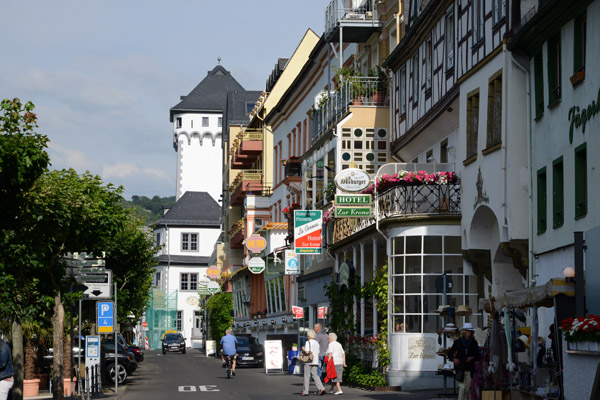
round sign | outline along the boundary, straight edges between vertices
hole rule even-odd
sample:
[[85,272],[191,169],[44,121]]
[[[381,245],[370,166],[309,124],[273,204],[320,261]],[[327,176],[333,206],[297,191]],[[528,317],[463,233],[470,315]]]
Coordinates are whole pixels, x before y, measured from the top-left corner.
[[217,278],[220,274],[220,272],[219,268],[215,266],[212,266],[208,268],[206,272],[207,276],[213,279]]
[[252,234],[251,236],[246,239],[246,247],[253,253],[259,253],[266,248],[266,240],[261,235],[257,234]]
[[369,186],[370,182],[370,176],[364,171],[360,169],[356,168],[349,168],[341,171],[335,176],[335,183],[338,188],[344,191],[349,192],[357,192],[361,191],[365,189]]
[[148,328],[148,322],[144,321],[142,324],[143,329],[144,328]]
[[258,257],[252,257],[248,263],[248,269],[254,274],[258,274],[262,273],[265,269],[265,262],[262,258]]
[[212,281],[207,284],[207,290],[212,294],[218,293],[220,290],[220,286],[217,282],[213,281]]

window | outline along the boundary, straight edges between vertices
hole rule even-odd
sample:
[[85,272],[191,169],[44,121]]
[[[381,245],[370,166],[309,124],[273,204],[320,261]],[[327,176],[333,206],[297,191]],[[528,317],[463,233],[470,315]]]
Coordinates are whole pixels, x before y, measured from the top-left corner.
[[575,148],[575,219],[579,219],[583,217],[587,214],[587,148],[585,143]]
[[182,324],[183,316],[183,312],[182,310],[178,310],[176,314],[175,329],[178,331],[182,331]]
[[180,290],[183,291],[197,291],[198,289],[198,273],[181,273],[180,276]]
[[426,42],[425,55],[425,70],[426,68],[425,75],[426,76],[425,83],[425,87],[426,91],[427,91],[431,89],[432,72],[431,70],[432,66],[432,42],[430,37]]
[[161,277],[161,272],[156,272],[155,275],[154,287],[160,287]]
[[427,163],[431,163],[435,162],[435,160],[433,154],[433,150],[430,150],[426,152],[426,161]]
[[534,64],[535,86],[535,101],[536,115],[536,119],[542,116],[544,111],[544,97],[543,62],[542,53],[541,51],[534,56]]
[[483,10],[484,0],[473,0],[473,40],[474,44],[476,44],[483,39],[484,33],[484,8]]
[[222,119],[223,119],[222,117],[218,117],[218,127],[222,127]]
[[553,162],[553,167],[552,171],[553,175],[553,228],[558,228],[562,226],[564,222],[564,177],[563,158],[561,156]]
[[491,79],[488,88],[488,104],[487,127],[487,132],[486,147],[489,148],[501,142],[501,135],[502,103],[502,74],[500,73]]
[[400,98],[399,99],[399,106],[400,114],[403,115],[406,113],[406,67],[403,67],[400,71],[400,77],[399,88],[400,86],[399,94]]
[[545,167],[537,171],[537,233],[541,234],[545,232],[547,227],[547,190],[546,171]]
[[198,251],[198,234],[196,233],[182,233],[182,237],[181,248],[182,251]]
[[466,155],[467,159],[477,155],[478,139],[479,104],[479,90],[476,90],[476,92],[468,96],[466,109],[467,111],[466,131],[467,153]]
[[574,30],[574,73],[585,70],[586,48],[586,13],[574,19]]
[[208,127],[209,125],[209,118],[207,117],[202,117],[202,127]]
[[506,4],[506,0],[492,0],[493,4],[493,21],[494,25],[496,25],[504,19],[505,15]]
[[267,306],[267,311],[269,314],[274,313],[280,313],[285,311],[287,307],[286,305],[285,284],[283,275],[276,275],[272,278],[265,279],[265,283]]
[[182,126],[182,119],[181,117],[177,117],[176,120],[176,128],[181,128]]
[[412,84],[412,95],[413,105],[416,105],[418,103],[419,89],[419,61],[418,52],[417,54],[413,56],[412,61]]
[[550,107],[557,103],[561,98],[561,63],[560,58],[561,54],[560,47],[560,33],[548,41],[548,60],[547,64],[548,68],[548,80],[549,102],[548,106]]
[[446,16],[446,30],[445,39],[446,61],[446,69],[448,70],[453,68],[454,64],[454,15],[452,10]]
[[156,246],[160,246],[162,244],[161,241],[161,233],[159,232],[157,233],[156,234]]
[[245,104],[246,114],[250,114],[250,113],[253,109],[255,105],[255,103],[251,102],[246,102]]
[[442,141],[440,145],[440,162],[443,163],[447,163],[448,161],[448,139],[446,139]]

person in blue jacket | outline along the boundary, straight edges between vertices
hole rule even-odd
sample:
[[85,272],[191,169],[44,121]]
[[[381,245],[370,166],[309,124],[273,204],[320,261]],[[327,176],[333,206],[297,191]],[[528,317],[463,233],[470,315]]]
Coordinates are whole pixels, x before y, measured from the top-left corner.
[[11,389],[14,383],[14,372],[12,362],[12,357],[10,348],[6,342],[0,338],[0,400],[6,400]]

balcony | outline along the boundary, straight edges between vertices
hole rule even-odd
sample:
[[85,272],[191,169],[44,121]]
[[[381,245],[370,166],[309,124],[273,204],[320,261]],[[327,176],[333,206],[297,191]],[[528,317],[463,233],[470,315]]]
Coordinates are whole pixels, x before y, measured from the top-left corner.
[[245,220],[246,219],[242,218],[228,231],[229,237],[230,249],[243,249],[244,245],[243,243],[245,238]]
[[311,139],[313,143],[323,134],[334,127],[349,111],[349,106],[364,107],[380,107],[382,106],[389,107],[389,100],[387,94],[387,83],[377,77],[351,77],[342,83],[336,91],[331,93],[321,105],[319,109],[315,109],[312,113],[311,132]]
[[242,205],[246,195],[251,194],[261,194],[268,190],[263,187],[263,175],[261,170],[243,170],[237,175],[230,187],[231,196],[230,201],[230,205]]
[[230,153],[232,157],[232,169],[248,169],[256,159],[263,151],[263,134],[262,129],[245,129],[240,132],[232,143]]
[[[381,29],[382,23],[379,19],[379,15],[375,6],[376,0],[332,0],[326,9],[325,14],[325,23],[324,36],[328,42],[339,41],[341,37],[345,43],[363,43],[367,41],[371,35]],[[340,35],[340,30],[344,31]]]
[[[460,215],[460,183],[444,185],[428,185],[422,184],[418,185],[398,186],[389,189],[377,195],[378,209],[378,216],[380,221],[388,219],[402,218],[414,216],[425,216]],[[333,235],[332,244],[349,237],[375,224],[376,220],[374,211],[374,216],[370,218],[343,218],[333,219]]]

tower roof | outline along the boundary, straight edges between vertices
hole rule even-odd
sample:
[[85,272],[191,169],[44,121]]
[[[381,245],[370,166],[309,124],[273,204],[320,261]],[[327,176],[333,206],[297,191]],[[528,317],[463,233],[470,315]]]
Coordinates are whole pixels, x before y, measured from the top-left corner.
[[239,90],[243,91],[244,89],[233,77],[230,72],[220,65],[216,65],[211,71],[208,71],[207,76],[186,96],[182,96],[180,102],[175,106],[170,109],[170,121],[173,122],[173,115],[178,113],[217,112],[222,112],[225,106],[226,97],[228,91]]
[[171,225],[188,226],[214,226],[219,227],[221,220],[221,208],[217,202],[206,192],[196,192],[186,191],[166,214],[162,218],[157,221],[157,226]]

